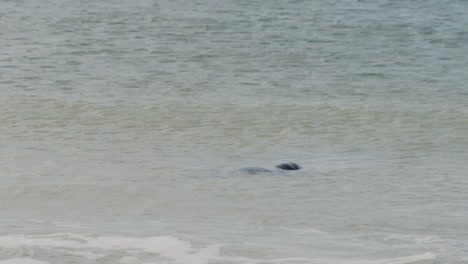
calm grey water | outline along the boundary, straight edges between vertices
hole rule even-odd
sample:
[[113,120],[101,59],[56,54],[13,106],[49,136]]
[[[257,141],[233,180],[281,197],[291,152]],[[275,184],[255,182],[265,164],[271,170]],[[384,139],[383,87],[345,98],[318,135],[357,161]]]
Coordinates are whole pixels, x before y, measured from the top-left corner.
[[[461,0],[389,1],[254,1],[54,0],[0,1],[0,264],[108,263],[269,264],[277,263],[346,264],[468,263],[468,2]],[[291,161],[302,164],[301,171],[246,174],[239,168],[255,166],[273,169],[276,164]]]

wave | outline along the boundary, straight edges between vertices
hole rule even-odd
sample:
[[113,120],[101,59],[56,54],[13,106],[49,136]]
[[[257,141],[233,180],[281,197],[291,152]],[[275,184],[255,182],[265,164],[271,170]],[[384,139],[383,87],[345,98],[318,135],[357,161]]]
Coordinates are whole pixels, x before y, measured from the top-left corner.
[[313,264],[410,264],[426,260],[430,261],[436,258],[435,254],[428,252],[421,254],[401,257],[371,260],[367,259],[350,260],[331,258],[310,258],[294,257],[271,259],[258,259],[241,256],[228,256],[222,253],[223,244],[208,245],[203,247],[194,246],[191,242],[185,241],[173,236],[139,237],[131,237],[111,235],[80,234],[66,233],[56,233],[47,235],[6,235],[0,237],[0,255],[15,257],[7,259],[0,260],[0,264],[52,264],[58,260],[62,262],[73,261],[77,263],[110,263],[133,264],[139,263],[192,264],[204,264],[216,262],[239,264],[258,264],[263,263],[280,264],[284,263]]

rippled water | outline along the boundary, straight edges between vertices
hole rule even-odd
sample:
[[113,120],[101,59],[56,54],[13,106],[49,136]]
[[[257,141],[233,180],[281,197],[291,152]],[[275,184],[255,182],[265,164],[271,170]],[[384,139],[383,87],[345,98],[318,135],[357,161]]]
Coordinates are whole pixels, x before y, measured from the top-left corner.
[[[93,263],[277,263],[348,264],[467,263],[468,183],[468,89],[468,4],[464,1],[149,1],[107,1],[0,1],[0,212],[0,264]],[[274,165],[290,161],[302,164],[302,171],[275,171]],[[239,169],[255,166],[273,170],[269,173],[249,174]]]

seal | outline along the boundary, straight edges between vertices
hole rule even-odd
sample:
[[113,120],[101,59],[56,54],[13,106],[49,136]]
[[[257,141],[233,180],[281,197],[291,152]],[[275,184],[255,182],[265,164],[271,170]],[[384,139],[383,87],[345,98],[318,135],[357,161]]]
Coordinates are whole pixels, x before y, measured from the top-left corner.
[[294,163],[283,163],[276,166],[276,167],[283,170],[298,170],[302,168],[298,165],[299,164]]
[[[241,171],[251,174],[257,174],[262,173],[271,172],[273,171],[264,168],[258,167],[244,167],[246,168],[241,168]],[[301,166],[295,163],[281,163],[283,164],[276,165],[276,168],[283,170],[297,170],[301,169]]]

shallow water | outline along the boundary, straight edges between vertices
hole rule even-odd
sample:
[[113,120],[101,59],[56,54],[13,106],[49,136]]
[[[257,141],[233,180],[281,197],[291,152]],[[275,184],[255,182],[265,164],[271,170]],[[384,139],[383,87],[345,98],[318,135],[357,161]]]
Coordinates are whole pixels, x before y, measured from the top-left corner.
[[[48,0],[39,2],[25,1],[1,1],[0,18],[0,172],[0,264],[91,263],[332,263],[347,264],[466,263],[468,259],[468,224],[467,135],[468,5],[462,1],[338,1],[326,3],[295,1],[79,1]],[[297,162],[304,168],[298,171],[276,171],[273,166],[283,162]],[[247,174],[242,167],[263,167],[272,173]]]

